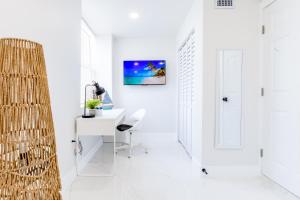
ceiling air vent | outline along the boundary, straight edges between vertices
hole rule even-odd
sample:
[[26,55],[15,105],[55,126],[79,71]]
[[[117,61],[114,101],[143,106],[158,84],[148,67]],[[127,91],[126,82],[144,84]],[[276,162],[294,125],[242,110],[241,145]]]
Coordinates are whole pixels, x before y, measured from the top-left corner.
[[234,0],[215,0],[216,2],[216,8],[220,9],[233,8],[234,8]]

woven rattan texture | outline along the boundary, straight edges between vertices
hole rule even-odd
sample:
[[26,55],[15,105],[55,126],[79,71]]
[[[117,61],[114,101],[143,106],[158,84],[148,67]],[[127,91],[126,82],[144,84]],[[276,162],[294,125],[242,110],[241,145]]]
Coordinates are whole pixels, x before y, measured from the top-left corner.
[[42,46],[37,43],[25,40],[17,39],[0,39],[0,200],[54,200],[61,199],[60,192],[61,186],[56,153],[55,135],[51,110],[45,63]]

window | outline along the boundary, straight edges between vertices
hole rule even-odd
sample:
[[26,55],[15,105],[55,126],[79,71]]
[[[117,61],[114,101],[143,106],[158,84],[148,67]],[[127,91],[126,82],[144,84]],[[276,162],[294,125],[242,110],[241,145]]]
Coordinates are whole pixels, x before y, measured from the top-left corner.
[[81,24],[81,104],[85,103],[84,102],[84,93],[85,85],[92,82],[92,80],[95,80],[96,76],[96,72],[93,65],[93,54],[95,43],[95,38],[93,33],[84,21],[82,21]]

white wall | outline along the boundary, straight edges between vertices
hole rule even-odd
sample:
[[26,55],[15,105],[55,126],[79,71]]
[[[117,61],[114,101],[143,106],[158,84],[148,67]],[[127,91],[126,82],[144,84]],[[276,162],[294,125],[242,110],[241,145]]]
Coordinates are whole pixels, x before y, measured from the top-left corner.
[[74,119],[80,112],[80,32],[81,4],[80,0],[29,0],[25,1],[13,0],[1,1],[0,24],[1,24],[0,33],[0,37],[14,37],[23,38],[36,41],[42,44],[44,49],[50,90],[51,103],[54,121],[57,144],[58,159],[62,178],[71,170],[74,165],[74,147],[71,141],[74,137]]
[[[214,1],[204,1],[204,82],[203,125],[203,163],[206,165],[254,165],[258,164],[259,156],[259,132],[258,128],[259,102],[259,36],[260,31],[259,22],[259,0],[236,0],[236,9],[214,9]],[[215,149],[215,110],[216,86],[215,82],[216,78],[216,70],[217,60],[216,55],[217,49],[244,49],[244,89],[244,130],[242,136],[243,149],[239,150],[219,150]]]
[[193,113],[193,123],[192,121],[193,126],[192,141],[192,156],[200,165],[202,161],[202,105],[203,99],[202,101],[203,75],[203,0],[195,0],[195,1],[192,7],[180,29],[177,35],[177,40],[176,44],[178,49],[183,43],[187,38],[190,33],[194,30],[195,32],[196,51],[195,60],[195,72],[194,70],[195,78],[194,86],[195,88],[194,94]]
[[[176,51],[175,38],[115,38],[113,52],[114,52],[113,59],[113,78],[114,102],[117,107],[122,107],[126,108],[127,113],[130,114],[140,108],[144,108],[147,110],[147,114],[143,123],[139,129],[143,132],[156,132],[163,133],[161,132],[175,133],[176,131],[177,98],[176,63]],[[123,60],[143,60],[147,59],[165,59],[167,63],[167,85],[142,86],[127,86],[123,85]]]

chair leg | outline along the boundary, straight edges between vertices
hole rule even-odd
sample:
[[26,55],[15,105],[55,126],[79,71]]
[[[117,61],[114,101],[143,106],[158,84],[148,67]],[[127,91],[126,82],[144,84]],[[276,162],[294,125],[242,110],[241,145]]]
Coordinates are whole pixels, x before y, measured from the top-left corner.
[[130,132],[130,136],[129,141],[130,139],[129,144],[129,153],[128,158],[131,158],[132,154],[132,132]]

